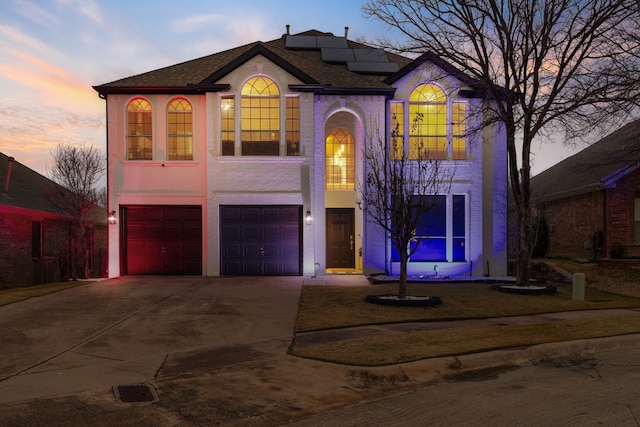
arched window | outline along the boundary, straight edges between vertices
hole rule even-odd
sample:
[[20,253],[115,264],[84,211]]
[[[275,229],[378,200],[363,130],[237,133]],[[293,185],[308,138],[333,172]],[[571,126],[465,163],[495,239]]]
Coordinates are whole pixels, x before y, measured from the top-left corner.
[[355,174],[355,144],[353,135],[346,129],[339,128],[332,131],[326,138],[326,188],[344,190],[354,188]]
[[127,156],[128,160],[152,160],[152,108],[150,104],[147,100],[141,98],[137,98],[129,102],[127,109]]
[[180,98],[174,100],[168,105],[167,112],[168,136],[167,134],[168,150],[168,160],[193,160],[193,137],[192,108],[191,104],[185,99]]
[[278,156],[280,152],[280,95],[278,87],[271,79],[263,76],[250,78],[243,86],[241,92],[241,133],[242,155],[265,156]]
[[434,84],[421,84],[410,94],[409,113],[409,151],[410,158],[447,159],[447,98],[443,90]]

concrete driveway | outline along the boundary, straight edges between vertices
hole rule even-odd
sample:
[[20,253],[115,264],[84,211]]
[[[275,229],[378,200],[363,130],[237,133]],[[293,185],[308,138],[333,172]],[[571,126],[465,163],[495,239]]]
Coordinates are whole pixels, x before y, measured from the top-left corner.
[[[0,403],[64,395],[123,384],[139,383],[154,378],[161,369],[177,371],[181,362],[172,356],[198,350],[232,349],[225,352],[225,357],[245,361],[253,357],[285,353],[291,340],[303,277],[254,278],[150,277],[137,276],[107,280],[0,307]],[[193,367],[197,359],[182,360]]]

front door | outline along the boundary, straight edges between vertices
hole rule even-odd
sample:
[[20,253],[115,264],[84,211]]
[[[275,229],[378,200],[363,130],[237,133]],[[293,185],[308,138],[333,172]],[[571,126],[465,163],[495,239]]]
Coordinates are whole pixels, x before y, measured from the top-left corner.
[[355,268],[355,247],[354,224],[354,209],[350,208],[334,208],[326,210],[327,218],[327,268]]

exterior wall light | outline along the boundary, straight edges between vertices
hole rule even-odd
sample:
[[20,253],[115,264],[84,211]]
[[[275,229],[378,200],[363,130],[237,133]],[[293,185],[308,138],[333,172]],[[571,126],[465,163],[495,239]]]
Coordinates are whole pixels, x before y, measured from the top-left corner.
[[108,219],[109,224],[115,224],[116,222],[116,214],[115,210],[109,212]]
[[306,213],[305,217],[305,221],[307,225],[310,225],[312,222],[312,216],[310,211],[308,210]]

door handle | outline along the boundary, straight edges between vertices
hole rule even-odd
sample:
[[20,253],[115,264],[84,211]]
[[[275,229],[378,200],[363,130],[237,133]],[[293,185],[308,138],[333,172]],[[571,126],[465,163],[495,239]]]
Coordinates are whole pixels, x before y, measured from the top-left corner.
[[260,247],[259,249],[259,253],[262,257],[264,254],[264,247]]
[[349,238],[350,250],[353,251],[354,247],[354,242],[353,235],[350,235]]

